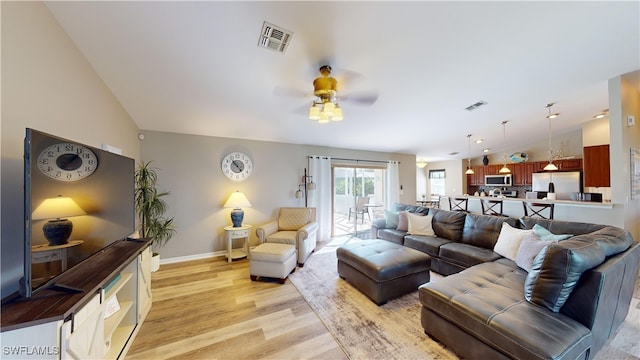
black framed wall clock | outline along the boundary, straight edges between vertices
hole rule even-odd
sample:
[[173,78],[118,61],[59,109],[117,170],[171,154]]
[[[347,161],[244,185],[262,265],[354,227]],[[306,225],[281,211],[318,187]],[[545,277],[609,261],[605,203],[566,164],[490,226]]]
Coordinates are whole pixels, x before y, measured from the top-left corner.
[[38,168],[43,174],[55,180],[67,182],[77,181],[86,178],[95,172],[98,166],[99,161],[95,153],[90,149],[84,146],[72,143],[60,143],[49,146],[39,153],[37,160]]
[[221,165],[221,169],[224,175],[231,180],[236,181],[240,181],[244,180],[251,175],[253,168],[252,160],[248,155],[241,152],[231,152],[225,156],[222,160]]

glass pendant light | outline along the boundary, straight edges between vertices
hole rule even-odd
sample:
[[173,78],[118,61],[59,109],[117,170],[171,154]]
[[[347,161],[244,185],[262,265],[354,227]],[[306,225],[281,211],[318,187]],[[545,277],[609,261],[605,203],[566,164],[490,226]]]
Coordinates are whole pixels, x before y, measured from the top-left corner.
[[470,139],[472,135],[473,134],[469,134],[467,135],[468,141],[468,162],[467,169],[465,173],[465,174],[470,175],[475,174],[474,170],[471,168],[471,164],[470,155],[471,157],[470,150]]
[[550,103],[546,106],[548,109],[548,113],[547,117],[548,121],[548,151],[549,163],[542,170],[549,171],[555,171],[559,169],[553,162],[553,151],[551,145],[551,119],[555,118],[560,114],[558,113],[551,114],[551,108],[555,103]]
[[506,126],[507,120],[506,120],[501,123],[503,127],[503,166],[499,171],[500,174],[504,174],[511,173],[510,169],[507,166],[507,159],[505,151],[506,151]]

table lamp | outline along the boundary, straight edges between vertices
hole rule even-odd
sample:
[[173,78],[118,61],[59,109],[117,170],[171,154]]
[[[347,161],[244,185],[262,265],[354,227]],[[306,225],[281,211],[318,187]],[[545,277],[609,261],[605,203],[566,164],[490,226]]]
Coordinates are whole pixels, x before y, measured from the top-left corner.
[[236,191],[231,194],[228,199],[224,205],[224,208],[234,208],[231,212],[231,219],[234,227],[241,227],[244,215],[244,211],[240,208],[245,207],[251,207],[252,205],[243,193],[239,191]]
[[66,244],[73,230],[73,223],[65,218],[87,214],[77,204],[74,200],[69,197],[57,196],[59,197],[45,199],[32,213],[32,220],[52,219],[45,223],[43,227],[44,236],[49,241],[49,246],[53,246]]

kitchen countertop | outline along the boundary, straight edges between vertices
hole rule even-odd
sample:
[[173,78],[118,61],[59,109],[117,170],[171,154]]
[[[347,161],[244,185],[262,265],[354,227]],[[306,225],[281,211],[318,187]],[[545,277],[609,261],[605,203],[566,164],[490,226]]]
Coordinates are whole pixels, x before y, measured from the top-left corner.
[[584,201],[562,200],[535,199],[518,198],[508,197],[477,196],[471,195],[457,195],[454,197],[466,197],[470,199],[501,199],[505,202],[519,202],[528,201],[540,203],[553,203],[557,205],[570,206],[585,207],[589,207],[612,208],[614,203],[608,202],[592,202]]

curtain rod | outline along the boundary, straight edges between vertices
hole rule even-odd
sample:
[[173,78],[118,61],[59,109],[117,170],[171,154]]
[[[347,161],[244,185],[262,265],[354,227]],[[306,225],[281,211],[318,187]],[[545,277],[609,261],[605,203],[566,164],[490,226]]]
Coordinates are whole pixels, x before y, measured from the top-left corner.
[[[342,158],[330,157],[333,160],[349,161],[360,162],[379,163],[387,163],[390,161],[374,160],[370,160],[354,159]],[[318,156],[308,156],[311,158],[316,157],[320,157]],[[326,159],[329,158],[329,157],[322,157]],[[398,164],[400,164],[400,161],[397,161]]]

